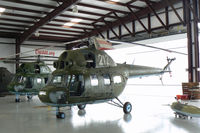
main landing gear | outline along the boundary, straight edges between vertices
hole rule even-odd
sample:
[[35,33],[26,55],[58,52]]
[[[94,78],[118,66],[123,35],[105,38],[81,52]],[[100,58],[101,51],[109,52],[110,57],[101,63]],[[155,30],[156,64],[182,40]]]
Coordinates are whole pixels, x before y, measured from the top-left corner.
[[175,118],[187,119],[191,118],[189,119],[192,119],[192,117],[187,115],[176,112],[174,112],[175,116]]
[[[56,117],[59,119],[65,119],[65,113],[64,112],[60,112],[60,107],[56,107]],[[80,104],[78,105],[77,105],[79,109],[80,110],[84,110],[86,106],[86,104]]]
[[77,105],[79,109],[80,110],[84,110],[86,106],[86,104],[80,104],[78,105]]
[[20,97],[19,99],[20,95],[18,94],[16,94],[16,99],[15,100],[16,104],[18,102],[20,102]]
[[64,112],[60,112],[60,107],[56,107],[56,117],[60,119],[64,119],[65,117],[65,113]]
[[112,102],[107,102],[110,104],[118,107],[123,108],[123,110],[125,114],[129,114],[132,110],[132,106],[130,102],[126,102],[124,105],[117,97],[115,98],[118,102],[118,103],[112,100],[110,101]]
[[31,100],[33,96],[31,95],[27,95],[27,99],[30,100]]

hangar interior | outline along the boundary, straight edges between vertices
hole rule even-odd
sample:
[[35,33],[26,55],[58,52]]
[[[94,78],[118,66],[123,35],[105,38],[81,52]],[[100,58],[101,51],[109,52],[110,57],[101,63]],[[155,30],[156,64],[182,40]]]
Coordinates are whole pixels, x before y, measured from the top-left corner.
[[[61,53],[66,50],[75,50],[84,47],[85,43],[79,43],[92,37],[97,37],[115,41],[119,41],[122,43],[113,43],[114,50],[105,50],[117,63],[123,63],[157,67],[163,68],[167,63],[166,58],[176,58],[171,67],[172,73],[161,76],[157,76],[129,79],[124,91],[119,98],[124,102],[128,100],[132,103],[133,109],[130,114],[123,114],[121,109],[110,105],[106,103],[87,105],[86,110],[79,110],[75,106],[71,108],[67,107],[61,109],[66,113],[66,118],[60,120],[55,117],[55,108],[44,105],[36,95],[29,102],[26,97],[22,97],[20,104],[13,101],[14,95],[9,95],[4,97],[0,97],[0,127],[2,132],[24,133],[49,132],[110,132],[123,133],[134,132],[138,133],[145,132],[153,133],[157,132],[176,133],[174,132],[189,133],[198,133],[200,129],[200,123],[199,118],[187,119],[174,118],[174,112],[170,109],[170,105],[175,101],[174,97],[184,94],[182,83],[199,83],[200,77],[199,68],[199,30],[198,25],[200,18],[200,2],[197,0],[41,0],[43,1],[36,0],[32,1],[28,0],[0,0],[0,60],[11,57],[16,57],[15,63],[8,63],[0,62],[0,67],[4,67],[14,75],[20,64],[20,57],[35,55],[45,55],[59,57]],[[195,99],[182,101],[200,107],[200,93]],[[52,71],[56,69],[51,65],[49,65]],[[47,60],[46,64],[53,64]],[[145,47],[138,45],[146,45]]]

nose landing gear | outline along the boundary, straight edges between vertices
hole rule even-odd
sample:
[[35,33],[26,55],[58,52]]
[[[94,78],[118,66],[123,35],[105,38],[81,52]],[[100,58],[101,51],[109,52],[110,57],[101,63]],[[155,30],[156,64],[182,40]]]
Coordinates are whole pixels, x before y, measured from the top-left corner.
[[87,104],[81,104],[77,105],[79,109],[80,110],[81,110],[85,109],[86,105]]

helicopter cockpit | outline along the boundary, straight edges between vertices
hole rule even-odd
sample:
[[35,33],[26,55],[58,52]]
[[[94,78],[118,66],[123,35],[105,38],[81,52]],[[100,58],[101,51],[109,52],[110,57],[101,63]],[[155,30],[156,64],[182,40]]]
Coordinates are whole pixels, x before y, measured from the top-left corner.
[[71,96],[80,96],[84,91],[84,79],[83,75],[78,75],[71,74],[67,75],[53,75],[51,79],[48,84],[48,85],[52,85],[57,87],[61,87],[68,88],[65,90],[69,90],[70,97]]

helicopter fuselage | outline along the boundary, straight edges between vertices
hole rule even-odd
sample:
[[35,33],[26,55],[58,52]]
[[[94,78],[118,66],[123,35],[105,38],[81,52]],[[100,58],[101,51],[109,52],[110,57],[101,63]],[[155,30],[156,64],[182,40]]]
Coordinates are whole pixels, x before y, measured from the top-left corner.
[[115,63],[111,57],[106,53],[104,51],[98,50],[91,48],[83,49],[67,51],[63,52],[60,56],[58,61],[53,64],[56,69],[52,74],[52,78],[47,85],[47,86],[40,90],[39,95],[40,100],[47,105],[59,107],[66,106],[94,103],[109,101],[119,96],[125,88],[127,81],[129,77],[139,77],[151,75],[159,75],[164,73],[163,69],[151,67],[141,66],[136,65],[120,64]]
[[112,67],[108,67],[107,69],[103,68],[93,69],[82,69],[73,71],[73,70],[70,71],[58,70],[53,73],[53,76],[50,82],[46,87],[41,90],[40,89],[39,97],[41,101],[48,105],[53,106],[68,106],[81,104],[96,103],[108,101],[117,97],[121,94],[125,87],[128,78],[125,72],[120,72],[119,69]]

